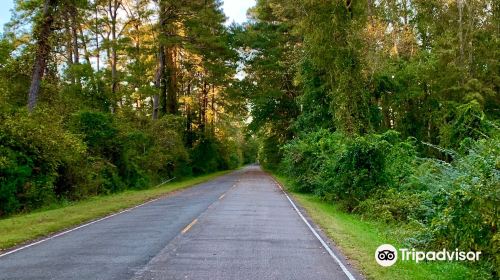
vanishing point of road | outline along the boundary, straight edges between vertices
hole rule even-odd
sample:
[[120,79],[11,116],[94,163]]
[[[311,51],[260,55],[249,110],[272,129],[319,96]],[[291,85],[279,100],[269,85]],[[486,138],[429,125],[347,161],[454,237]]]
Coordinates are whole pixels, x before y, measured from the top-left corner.
[[270,176],[254,165],[185,190],[173,194],[99,221],[75,229],[28,247],[0,257],[0,279],[141,279],[254,279],[258,280],[273,279],[358,279],[359,275],[348,265],[338,251],[330,245],[311,222],[304,216]]

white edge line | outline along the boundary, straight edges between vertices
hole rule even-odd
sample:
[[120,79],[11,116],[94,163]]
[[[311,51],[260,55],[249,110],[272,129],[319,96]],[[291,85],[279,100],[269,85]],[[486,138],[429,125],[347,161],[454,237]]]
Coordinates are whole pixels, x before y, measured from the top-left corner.
[[0,258],[14,253],[22,250],[39,244],[66,234],[77,230],[113,217],[135,209],[140,207],[158,200],[162,198],[163,197],[159,197],[148,201],[144,203],[135,206],[107,216],[101,218],[81,225],[65,231],[56,234],[43,239],[23,246],[7,252],[2,254],[0,254]]
[[286,192],[285,192],[280,183],[278,183],[273,177],[273,179],[281,190],[285,195],[288,200],[292,205],[295,210],[314,235],[320,242],[333,259],[338,263],[342,270],[350,280],[356,280],[355,278],[349,271],[346,267],[334,253],[324,240],[321,237],[305,218],[293,201],[290,198]]

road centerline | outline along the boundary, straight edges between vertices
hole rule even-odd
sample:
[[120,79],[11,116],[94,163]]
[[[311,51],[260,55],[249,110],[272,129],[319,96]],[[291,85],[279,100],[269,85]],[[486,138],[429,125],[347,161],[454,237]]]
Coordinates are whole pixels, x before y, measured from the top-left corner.
[[182,230],[181,233],[184,234],[188,232],[191,228],[193,226],[197,223],[198,219],[197,218],[195,219]]
[[173,240],[135,275],[134,280],[159,279],[214,279],[221,280],[238,279],[243,280],[300,279],[321,280],[342,279],[351,280],[355,279],[343,263],[328,254],[334,254],[317,233],[309,228],[310,224],[304,222],[294,207],[286,193],[276,190],[281,187],[271,177],[257,166],[249,166],[241,176],[237,188],[231,187],[229,196],[225,193],[204,212],[197,217],[196,230],[191,225],[187,227],[185,233]]

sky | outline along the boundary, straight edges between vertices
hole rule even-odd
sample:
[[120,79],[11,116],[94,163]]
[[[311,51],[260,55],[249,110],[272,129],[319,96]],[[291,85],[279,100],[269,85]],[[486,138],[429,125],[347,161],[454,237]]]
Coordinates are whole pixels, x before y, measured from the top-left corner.
[[224,0],[224,3],[223,8],[225,13],[228,18],[228,23],[232,23],[233,21],[237,23],[241,23],[245,21],[246,21],[246,12],[249,8],[254,6],[255,4],[255,0]]
[[[255,5],[255,0],[224,0],[223,8],[225,13],[228,18],[228,22],[229,24],[233,22],[240,23],[246,21],[246,13],[247,9]],[[11,10],[14,6],[14,0],[0,0],[1,4],[0,9],[0,31],[2,31],[4,24],[10,20],[11,16]]]
[[3,31],[3,27],[5,23],[6,23],[10,20],[11,16],[11,10],[14,6],[14,0],[0,0],[1,4],[0,9],[0,32]]

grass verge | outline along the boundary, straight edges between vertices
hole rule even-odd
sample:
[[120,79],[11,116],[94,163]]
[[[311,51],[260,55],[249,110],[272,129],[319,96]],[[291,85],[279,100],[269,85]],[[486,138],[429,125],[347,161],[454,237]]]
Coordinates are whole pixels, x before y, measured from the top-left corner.
[[[471,268],[459,263],[443,262],[416,263],[408,261],[403,262],[399,260],[395,265],[386,268],[378,265],[375,260],[374,256],[376,248],[383,244],[391,244],[397,248],[402,247],[403,240],[411,235],[411,229],[403,226],[391,225],[380,222],[363,220],[362,217],[344,212],[333,204],[324,201],[314,195],[293,193],[291,194],[299,204],[303,207],[314,222],[321,227],[328,236],[335,242],[337,246],[357,269],[368,279],[423,279],[427,280],[436,279],[475,279],[475,273]],[[286,178],[279,176],[274,177],[286,188],[291,185]]]
[[119,193],[106,196],[99,196],[72,203],[66,206],[54,209],[46,210],[41,210],[25,214],[16,215],[5,219],[0,220],[0,250],[4,250],[24,242],[52,234],[88,221],[93,220],[124,209],[129,208],[147,201],[178,190],[184,189],[228,173],[232,171],[223,171],[187,179],[177,182],[168,183],[157,187],[144,190],[130,190]]

